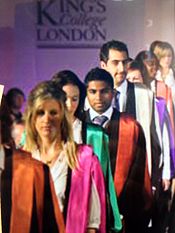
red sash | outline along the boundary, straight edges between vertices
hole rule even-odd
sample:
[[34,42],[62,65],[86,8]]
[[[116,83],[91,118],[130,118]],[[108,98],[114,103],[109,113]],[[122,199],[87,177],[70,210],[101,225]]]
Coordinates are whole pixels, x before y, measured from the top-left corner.
[[134,158],[134,154],[133,153],[136,143],[134,143],[134,141],[136,142],[135,137],[137,140],[138,136],[138,129],[136,126],[135,121],[131,121],[129,117],[120,117],[119,130],[119,136],[118,147],[116,165],[114,178],[114,182],[117,194],[117,196],[121,196],[120,195],[125,183],[128,176],[129,170],[132,164]]
[[157,97],[161,97],[165,99],[166,101],[167,107],[170,117],[172,127],[173,131],[174,132],[175,132],[174,119],[173,106],[172,95],[171,90],[165,83],[161,81],[157,81],[156,94]]
[[[138,140],[139,134],[139,130],[142,130],[141,129],[137,123],[129,117],[125,116],[121,116],[123,117],[120,117],[119,130],[119,138],[118,145],[117,158],[114,176],[114,182],[117,194],[118,198],[119,197],[124,187],[125,183],[127,179],[136,154],[137,154],[137,147],[139,150]],[[147,160],[146,151],[145,152],[145,173],[144,178],[143,191],[142,195],[144,195],[144,198],[146,202],[145,209],[149,209],[152,204],[152,197],[151,182],[150,177],[148,171],[148,164]],[[143,154],[139,156],[144,156]]]

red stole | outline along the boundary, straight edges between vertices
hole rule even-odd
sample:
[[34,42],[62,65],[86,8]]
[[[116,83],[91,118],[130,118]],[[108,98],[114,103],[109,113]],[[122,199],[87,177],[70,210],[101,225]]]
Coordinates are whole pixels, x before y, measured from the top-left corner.
[[[10,233],[17,233],[15,232],[21,233],[23,232],[30,233],[30,225],[32,217],[33,197],[33,192],[34,184],[33,186],[34,176],[34,171],[32,167],[30,166],[27,167],[24,163],[18,163],[18,161],[17,160],[13,160],[13,170],[12,191],[12,206],[10,228]],[[41,185],[41,190],[43,193],[43,188]],[[39,224],[39,229],[41,226],[41,224]],[[24,193],[24,190],[28,191]]]
[[157,81],[156,86],[157,84],[156,89],[156,97],[161,97],[165,99],[166,101],[167,107],[170,117],[171,124],[172,126],[173,132],[175,132],[174,118],[173,105],[172,96],[171,89],[162,81]]
[[[123,189],[128,177],[130,171],[131,171],[135,158],[136,154],[138,156],[144,156],[144,160],[143,161],[145,166],[144,171],[144,179],[143,190],[144,190],[143,194],[145,197],[147,204],[147,208],[149,208],[151,204],[150,200],[152,200],[151,182],[149,177],[147,159],[146,153],[146,149],[140,150],[141,149],[138,143],[139,133],[140,130],[142,130],[138,124],[131,118],[125,115],[121,114],[120,120],[119,123],[119,129],[118,146],[116,164],[114,176],[114,182],[118,198],[119,197]],[[143,163],[139,165],[143,166]]]
[[[36,206],[37,219],[38,229],[38,233],[47,232],[46,228],[43,229],[44,224],[45,226],[48,224],[43,222],[43,216],[47,214],[49,222],[49,218],[55,218],[55,220],[60,233],[64,233],[65,231],[64,223],[62,215],[58,207],[57,198],[54,189],[53,183],[50,176],[49,172],[49,168],[42,164],[42,163],[35,160],[31,158],[29,154],[25,152],[15,150],[9,159],[9,163],[12,157],[12,193],[11,197],[12,199],[10,217],[10,229],[9,233],[30,233],[31,231],[32,213],[34,201],[34,196],[35,194]],[[49,207],[52,202],[53,208],[53,212]],[[49,191],[50,187],[51,196],[45,193]],[[4,172],[8,174],[8,166],[7,167]],[[5,180],[5,184],[8,184],[8,180]],[[46,182],[46,177],[48,178],[48,182]],[[47,198],[51,198],[48,202]],[[46,203],[46,208],[43,207]],[[57,227],[57,231],[53,232],[59,232]],[[7,165],[9,164],[7,160]],[[7,187],[7,185],[4,186]]]
[[138,137],[138,131],[132,121],[130,121],[130,118],[125,117],[127,118],[120,117],[119,130],[118,147],[116,165],[114,178],[115,188],[116,186],[117,196],[119,197],[123,188],[125,183],[128,176],[129,170],[132,164],[134,157],[133,150],[134,152],[135,143],[133,143],[133,139]]

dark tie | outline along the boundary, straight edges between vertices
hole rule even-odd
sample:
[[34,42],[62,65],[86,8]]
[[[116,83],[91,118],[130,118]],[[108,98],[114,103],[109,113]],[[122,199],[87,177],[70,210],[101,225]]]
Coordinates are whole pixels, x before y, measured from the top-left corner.
[[119,103],[120,93],[119,91],[116,91],[115,98],[115,108],[119,111],[120,111],[120,107]]
[[100,116],[98,116],[93,119],[93,123],[99,125],[101,125],[102,126],[108,119],[109,118],[103,115]]

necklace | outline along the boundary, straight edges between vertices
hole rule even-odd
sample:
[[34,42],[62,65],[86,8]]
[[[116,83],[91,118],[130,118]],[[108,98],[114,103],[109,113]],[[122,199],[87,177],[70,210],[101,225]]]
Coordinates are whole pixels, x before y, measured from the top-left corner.
[[59,153],[56,153],[53,157],[49,159],[45,159],[45,161],[44,162],[50,167],[56,159],[57,159],[60,154],[62,150],[61,149],[57,152]]
[[56,155],[52,158],[48,160],[45,160],[45,163],[50,167],[52,164],[55,159],[56,161],[56,159],[58,156],[58,154]]
[[47,161],[45,163],[50,167],[53,160],[53,159],[49,160],[45,160]]

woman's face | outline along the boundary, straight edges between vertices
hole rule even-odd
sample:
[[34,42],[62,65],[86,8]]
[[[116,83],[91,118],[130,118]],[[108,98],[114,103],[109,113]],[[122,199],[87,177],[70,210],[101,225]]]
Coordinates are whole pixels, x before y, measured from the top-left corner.
[[52,141],[54,141],[60,134],[60,129],[61,123],[63,116],[62,110],[60,105],[56,100],[52,99],[48,99],[48,100],[43,101],[38,108],[36,112],[35,121],[35,127],[38,134],[41,139],[42,140],[46,139]]
[[14,107],[20,110],[22,107],[25,101],[23,96],[19,94],[18,93],[15,97],[14,95],[14,102],[13,107]]
[[161,67],[164,68],[170,68],[172,63],[172,57],[173,59],[172,52],[171,50],[167,50],[165,54],[160,60],[159,62]]
[[155,79],[155,78],[157,71],[158,67],[157,60],[154,58],[150,59],[148,59],[143,61],[144,64],[148,73],[149,78],[151,79]]
[[79,104],[80,92],[78,87],[72,84],[68,84],[64,86],[63,85],[63,89],[65,92],[67,97],[66,104],[68,110],[71,115],[74,116],[75,113]]
[[137,69],[133,70],[128,69],[126,79],[131,82],[136,83],[143,83],[143,80],[142,75],[140,71],[140,70]]

